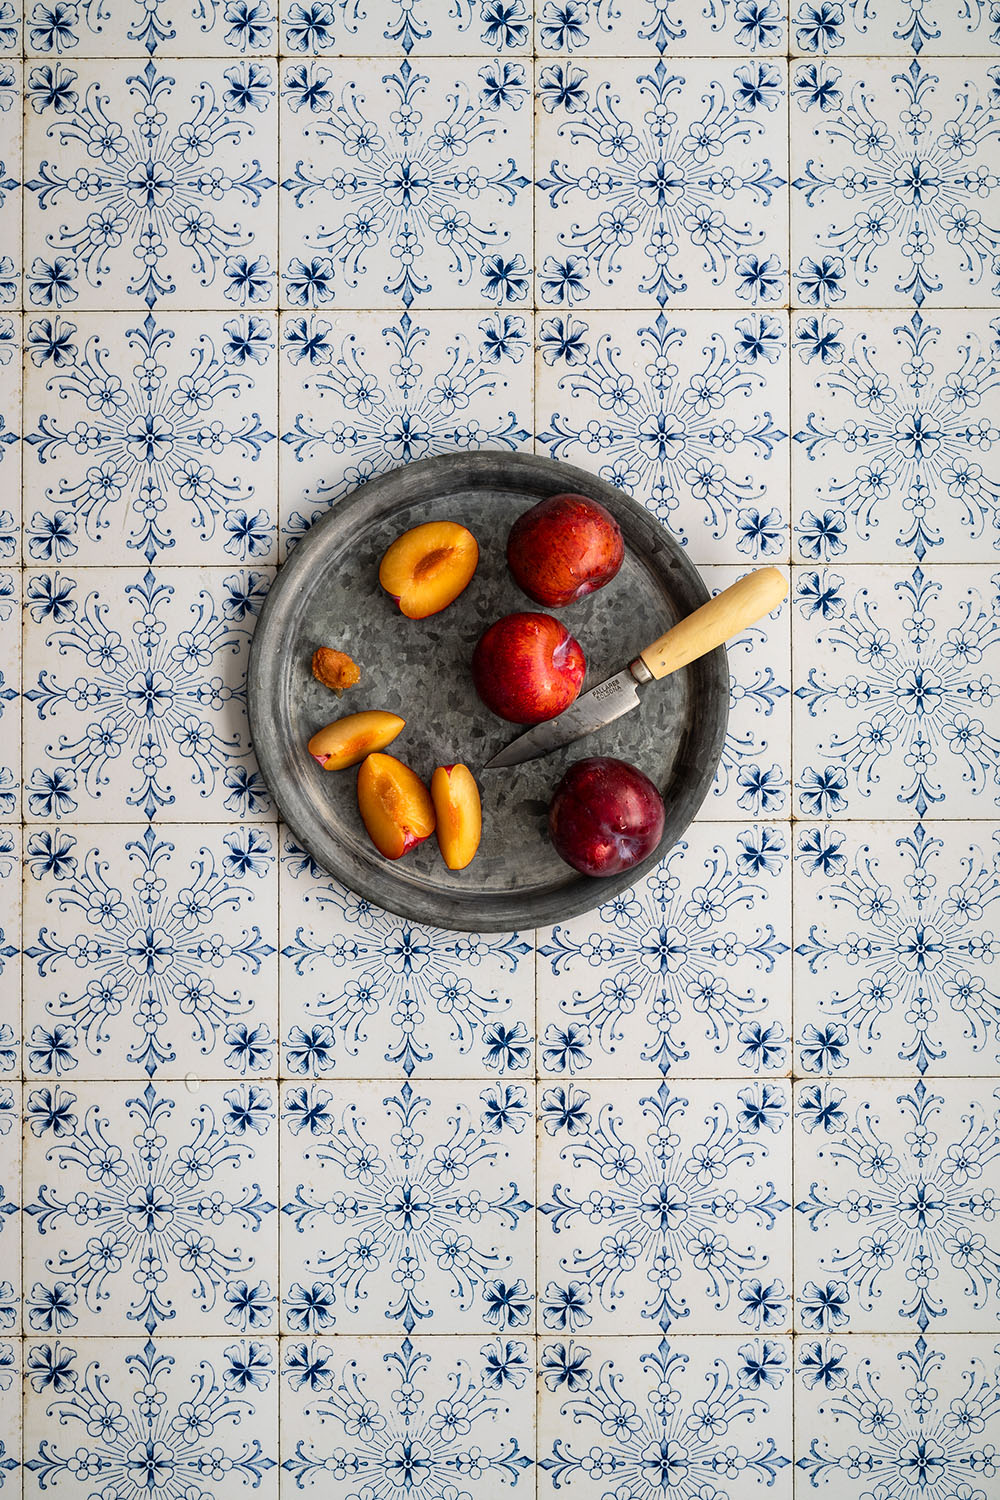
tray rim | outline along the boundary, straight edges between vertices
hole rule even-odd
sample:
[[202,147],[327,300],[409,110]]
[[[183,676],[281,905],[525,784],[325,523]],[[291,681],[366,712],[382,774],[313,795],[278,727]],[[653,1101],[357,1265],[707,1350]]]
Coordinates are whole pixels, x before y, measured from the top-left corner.
[[[278,739],[262,710],[272,698],[265,689],[273,677],[265,656],[284,599],[310,571],[314,553],[328,527],[342,529],[346,514],[379,504],[384,495],[444,477],[454,487],[476,488],[477,476],[510,487],[519,470],[525,481],[525,492],[537,496],[539,471],[549,479],[548,494],[576,490],[613,507],[624,507],[633,522],[649,534],[652,554],[665,551],[701,604],[711,597],[701,573],[673,535],[638,501],[594,473],[539,454],[479,449],[438,455],[396,467],[367,481],[328,509],[279,564],[253,629],[246,681],[246,705],[251,745],[280,820],[312,861],[350,891],[402,919],[448,931],[509,932],[556,924],[584,914],[638,883],[683,836],[704,803],[722,755],[729,715],[729,670],[725,647],[719,647],[695,664],[714,673],[714,724],[699,776],[686,795],[681,817],[668,823],[658,848],[626,873],[598,879],[581,875],[561,889],[561,899],[533,912],[529,903],[518,916],[517,893],[483,893],[482,901],[512,908],[502,919],[486,910],[472,915],[454,901],[438,912],[440,892],[422,891],[408,881],[393,881],[393,862],[359,880],[334,867],[286,797],[281,777],[271,777],[269,761]],[[413,504],[413,496],[401,495],[400,504]]]

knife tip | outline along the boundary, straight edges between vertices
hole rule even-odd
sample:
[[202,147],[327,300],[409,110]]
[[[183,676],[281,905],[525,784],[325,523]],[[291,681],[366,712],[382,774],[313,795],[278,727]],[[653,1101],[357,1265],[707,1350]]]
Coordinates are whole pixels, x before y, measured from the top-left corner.
[[522,753],[512,753],[516,747],[512,744],[505,747],[491,758],[482,768],[483,770],[500,769],[507,769],[519,765],[533,757]]

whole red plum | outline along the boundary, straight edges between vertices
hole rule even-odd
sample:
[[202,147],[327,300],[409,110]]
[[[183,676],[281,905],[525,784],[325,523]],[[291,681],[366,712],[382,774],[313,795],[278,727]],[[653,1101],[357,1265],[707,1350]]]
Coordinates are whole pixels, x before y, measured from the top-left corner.
[[558,854],[577,871],[592,877],[610,876],[632,868],[657,848],[663,833],[665,813],[662,797],[653,782],[633,765],[612,757],[599,756],[583,759],[571,765],[556,788],[550,804],[548,817],[550,838]]

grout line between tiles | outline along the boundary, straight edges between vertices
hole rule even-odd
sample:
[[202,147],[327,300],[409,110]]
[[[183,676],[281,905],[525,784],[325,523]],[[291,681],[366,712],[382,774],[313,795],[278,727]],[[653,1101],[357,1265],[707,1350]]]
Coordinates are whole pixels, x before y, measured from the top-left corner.
[[[24,53],[26,16],[21,15],[21,54],[17,70],[21,94],[19,241],[20,290],[17,300],[20,347],[20,371],[18,444],[19,532],[16,559],[18,564],[16,609],[19,647],[19,694],[24,691],[24,585],[25,459],[24,448],[27,341],[26,288],[27,267],[25,234],[27,195],[24,184],[26,179],[27,95],[27,64]],[[25,1381],[26,1348],[23,1315],[24,1278],[24,1153],[22,1145],[19,1161],[19,1220],[17,1242],[19,1257],[19,1284],[16,1289],[22,1298],[21,1314],[15,1326],[18,1358],[19,1490],[23,1496],[25,1485]],[[25,967],[22,959],[18,966],[18,1076],[20,1080],[20,1120],[22,1133],[26,1092],[24,1012],[25,1006]],[[19,738],[19,855],[22,865],[25,854],[26,774],[24,715],[19,711],[17,719]],[[18,879],[18,947],[24,948],[24,916],[23,883]],[[23,696],[17,708],[23,709]]]
[[[308,1078],[306,1084],[328,1085],[332,1082],[346,1087],[377,1086],[404,1086],[408,1080],[414,1088],[433,1088],[440,1085],[462,1085],[471,1089],[490,1084],[493,1075],[467,1075],[425,1075],[408,1078],[403,1075],[377,1076],[343,1075],[334,1079]],[[587,1082],[603,1085],[633,1084],[645,1088],[665,1082],[685,1086],[695,1082],[717,1082],[745,1086],[755,1082],[753,1075],[705,1071],[698,1074],[669,1073],[666,1077],[658,1073],[632,1074],[587,1073]],[[860,1072],[856,1073],[802,1073],[794,1071],[789,1075],[778,1075],[794,1082],[846,1080],[853,1083],[888,1082],[893,1084],[915,1078],[913,1073]],[[185,1087],[186,1077],[156,1073],[151,1080],[144,1074],[131,1078],[116,1076],[112,1078],[88,1077],[74,1079],[77,1086],[91,1088],[112,1082],[132,1087],[141,1084],[177,1089]],[[935,1072],[924,1076],[928,1083],[948,1082],[968,1084],[996,1077],[994,1073],[980,1074]],[[292,1074],[256,1075],[254,1082],[286,1084],[302,1082],[302,1075]],[[199,1075],[198,1083],[217,1086],[231,1086],[238,1080],[232,1074],[225,1076]],[[45,1075],[28,1075],[24,1081],[27,1086],[44,1085]],[[545,1074],[536,1080],[542,1086],[555,1083],[558,1074]]]
[[[785,79],[787,195],[786,229],[788,278],[788,429],[787,474],[789,553],[792,563],[789,570],[788,690],[789,852],[789,956],[788,973],[789,995],[789,1204],[789,1334],[794,1332],[796,1290],[794,1212],[795,1152],[795,984],[794,969],[795,922],[794,915],[795,887],[794,873],[795,815],[795,754],[793,742],[794,705],[794,643],[795,546],[794,523],[795,511],[792,482],[793,462],[792,378],[793,374],[792,351],[794,311],[792,307],[792,112],[791,87],[792,61],[789,49]],[[789,1451],[793,1464],[795,1457],[794,1435],[796,1398],[793,1344],[791,1354],[789,1410],[790,1432]],[[788,47],[791,42],[790,9],[788,25]]]

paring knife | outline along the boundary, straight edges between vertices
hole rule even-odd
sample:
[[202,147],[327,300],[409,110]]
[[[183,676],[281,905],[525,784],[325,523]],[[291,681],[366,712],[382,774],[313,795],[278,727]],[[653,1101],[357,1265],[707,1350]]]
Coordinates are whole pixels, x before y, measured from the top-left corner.
[[718,647],[777,607],[788,593],[788,583],[776,567],[766,567],[742,578],[681,621],[645,649],[626,668],[580,696],[563,713],[528,730],[492,758],[483,769],[506,768],[531,760],[584,736],[640,706],[639,685],[667,676]]

